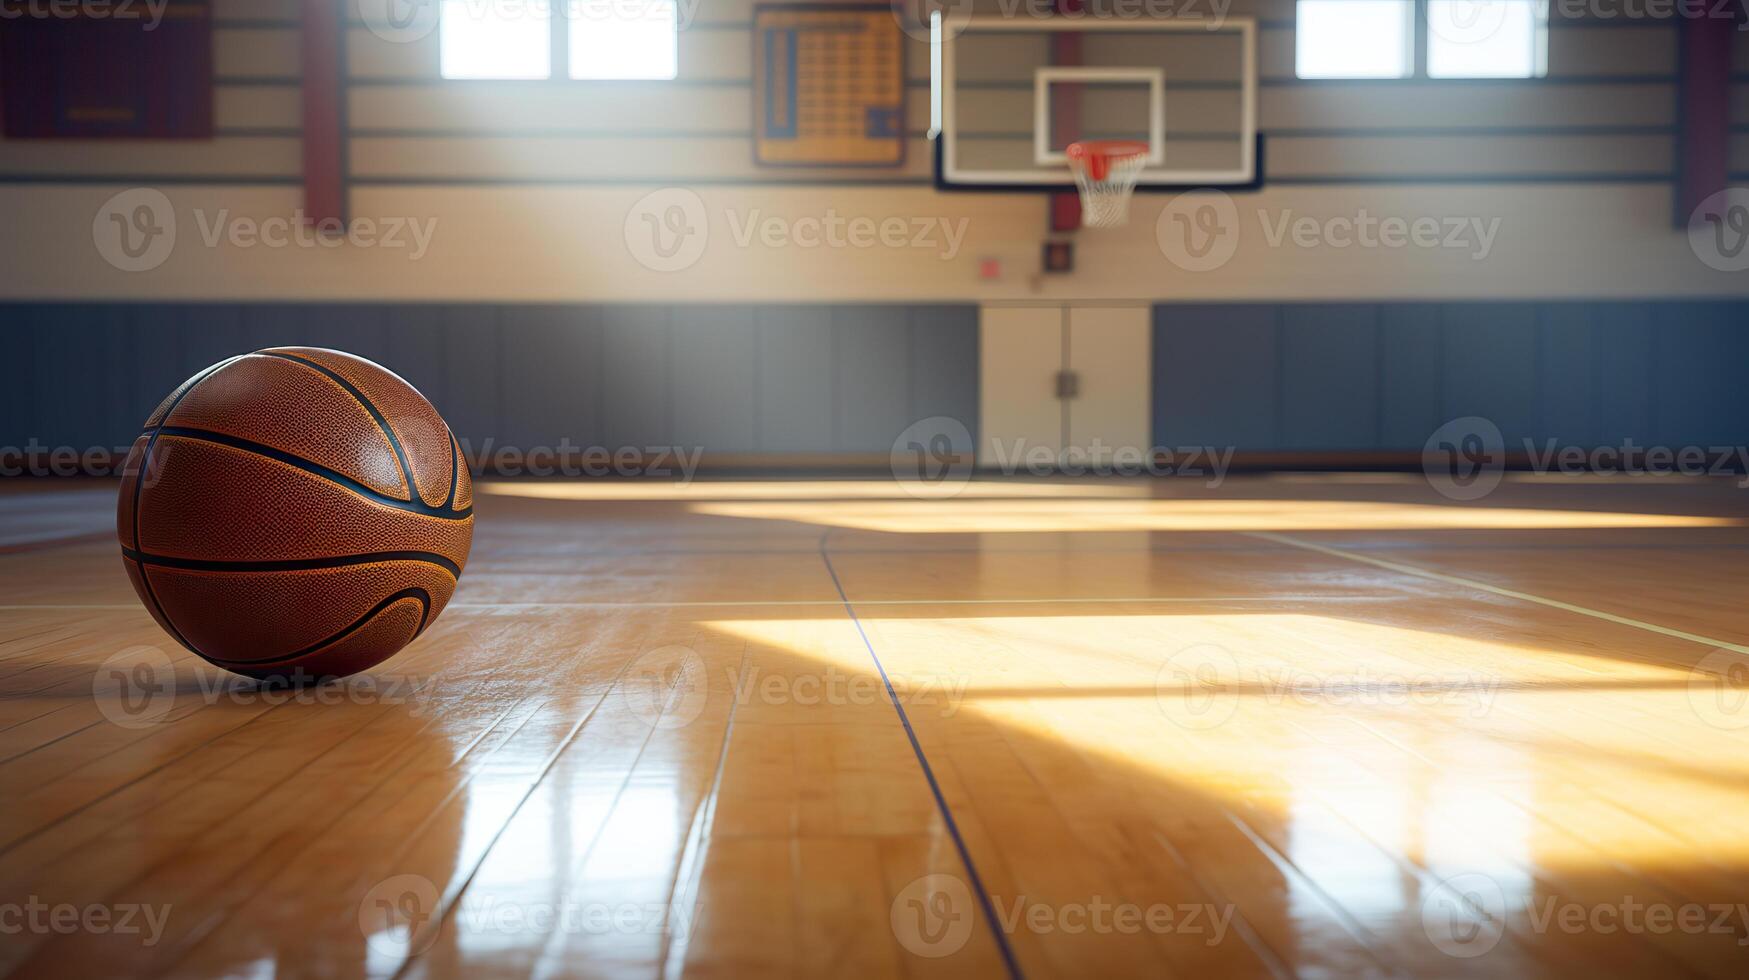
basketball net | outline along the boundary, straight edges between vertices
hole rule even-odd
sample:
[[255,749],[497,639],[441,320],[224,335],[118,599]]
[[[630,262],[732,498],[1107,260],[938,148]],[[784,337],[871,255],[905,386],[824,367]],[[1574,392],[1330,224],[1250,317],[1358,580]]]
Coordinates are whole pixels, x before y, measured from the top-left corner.
[[1069,166],[1076,180],[1082,205],[1084,227],[1111,227],[1127,223],[1129,201],[1140,173],[1147,161],[1149,145],[1136,141],[1102,140],[1070,143],[1066,152]]

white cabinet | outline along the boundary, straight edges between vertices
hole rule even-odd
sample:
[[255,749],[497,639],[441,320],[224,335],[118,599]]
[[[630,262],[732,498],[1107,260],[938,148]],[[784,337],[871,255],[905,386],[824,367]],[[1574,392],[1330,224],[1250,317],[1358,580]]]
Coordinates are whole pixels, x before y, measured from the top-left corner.
[[1151,444],[1151,326],[1148,306],[983,306],[980,317],[981,413],[978,462],[981,467],[1021,471],[1026,460],[1109,462],[1115,452],[1144,453]]

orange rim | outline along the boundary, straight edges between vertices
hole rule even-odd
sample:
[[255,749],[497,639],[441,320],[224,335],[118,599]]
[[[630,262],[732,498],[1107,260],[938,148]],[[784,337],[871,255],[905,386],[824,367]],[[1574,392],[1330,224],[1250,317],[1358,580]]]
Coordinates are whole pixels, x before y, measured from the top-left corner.
[[1146,155],[1149,151],[1149,146],[1138,141],[1122,140],[1097,140],[1071,143],[1067,148],[1067,156],[1071,162],[1085,167],[1090,177],[1096,181],[1103,181],[1107,178],[1111,161]]

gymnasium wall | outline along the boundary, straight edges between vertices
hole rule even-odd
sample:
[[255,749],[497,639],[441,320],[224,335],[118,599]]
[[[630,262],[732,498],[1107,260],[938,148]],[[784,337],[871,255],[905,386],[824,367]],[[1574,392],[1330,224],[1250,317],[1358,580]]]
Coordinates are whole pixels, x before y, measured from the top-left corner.
[[[0,209],[12,224],[0,248],[0,296],[36,299],[438,299],[477,302],[954,302],[1031,297],[1184,300],[1559,298],[1749,295],[1745,278],[1705,267],[1671,225],[1678,20],[1555,20],[1548,79],[1496,81],[1299,81],[1294,79],[1292,0],[1240,0],[1231,12],[1261,17],[1261,121],[1268,140],[1268,189],[1240,199],[1249,235],[1235,259],[1216,272],[1188,272],[1164,260],[1153,234],[1162,199],[1143,199],[1128,229],[1080,235],[1077,273],[1033,282],[1045,208],[1037,196],[936,194],[929,183],[927,45],[909,42],[909,155],[899,169],[828,171],[758,167],[751,160],[750,0],[688,1],[676,81],[561,84],[445,82],[438,77],[437,33],[410,29],[411,40],[384,38],[350,2],[345,42],[346,169],[355,216],[437,222],[428,248],[280,248],[202,242],[201,221],[287,217],[300,205],[299,15],[296,0],[215,0],[218,138],[210,143],[0,141]],[[1373,215],[1500,220],[1499,243],[1484,260],[1440,250],[1293,249],[1267,244],[1259,230],[1277,217],[1344,218],[1364,210]],[[734,242],[729,222],[828,214],[936,222],[961,229],[963,241],[904,248],[778,248]],[[90,220],[116,190],[144,184],[167,192],[181,219],[176,253],[160,268],[137,274],[110,268],[93,248]],[[696,190],[710,215],[713,239],[699,263],[680,273],[642,267],[627,246],[625,216],[640,196],[664,185]],[[1733,92],[1732,179],[1749,182],[1749,34],[1738,34]],[[1001,259],[1000,279],[979,279],[979,261]]]
[[898,434],[917,419],[946,414],[977,430],[978,310],[967,306],[515,306],[456,304],[43,304],[0,304],[9,364],[32,365],[0,386],[0,456],[30,443],[84,448],[128,446],[160,399],[201,368],[237,353],[277,345],[332,346],[391,365],[437,405],[471,452],[603,447],[650,451],[673,446],[703,451],[706,465],[755,464],[768,454],[821,454],[885,461]]
[[[978,310],[970,306],[625,306],[386,304],[42,304],[0,304],[11,362],[35,365],[0,387],[0,449],[27,445],[125,447],[158,399],[200,368],[237,352],[285,343],[338,346],[392,365],[432,399],[477,454],[505,447],[690,447],[704,450],[706,465],[757,465],[804,453],[883,465],[897,435],[918,419],[947,415],[978,434]],[[1154,309],[1153,438],[1158,446],[1230,446],[1247,453],[1417,453],[1432,431],[1453,418],[1479,414],[1495,421],[1510,444],[1555,439],[1561,446],[1749,445],[1749,390],[1740,381],[1749,360],[1749,302],[1475,303],[1158,304]]]
[[1159,445],[1233,446],[1246,451],[1289,453],[1346,452],[1419,453],[1432,432],[1453,419],[1481,415],[1499,426],[1508,447],[1520,451],[1527,438],[1540,447],[1551,440],[1561,447],[1735,446],[1749,444],[1749,388],[1742,383],[1742,366],[1749,361],[1749,302],[1630,303],[1208,304],[1161,305],[1154,308],[1154,436]]

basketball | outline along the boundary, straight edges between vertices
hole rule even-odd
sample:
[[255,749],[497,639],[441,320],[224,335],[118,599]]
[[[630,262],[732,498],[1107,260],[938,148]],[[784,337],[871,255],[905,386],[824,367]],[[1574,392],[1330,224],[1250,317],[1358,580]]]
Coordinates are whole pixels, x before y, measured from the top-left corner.
[[451,597],[468,555],[473,531],[471,482],[457,443],[442,417],[410,383],[375,363],[343,352],[313,348],[275,348],[230,358],[201,371],[173,391],[151,415],[132,446],[118,500],[117,529],[127,572],[139,597],[166,632],[204,660],[245,676],[314,679],[349,675],[376,665],[405,647],[435,620]]

